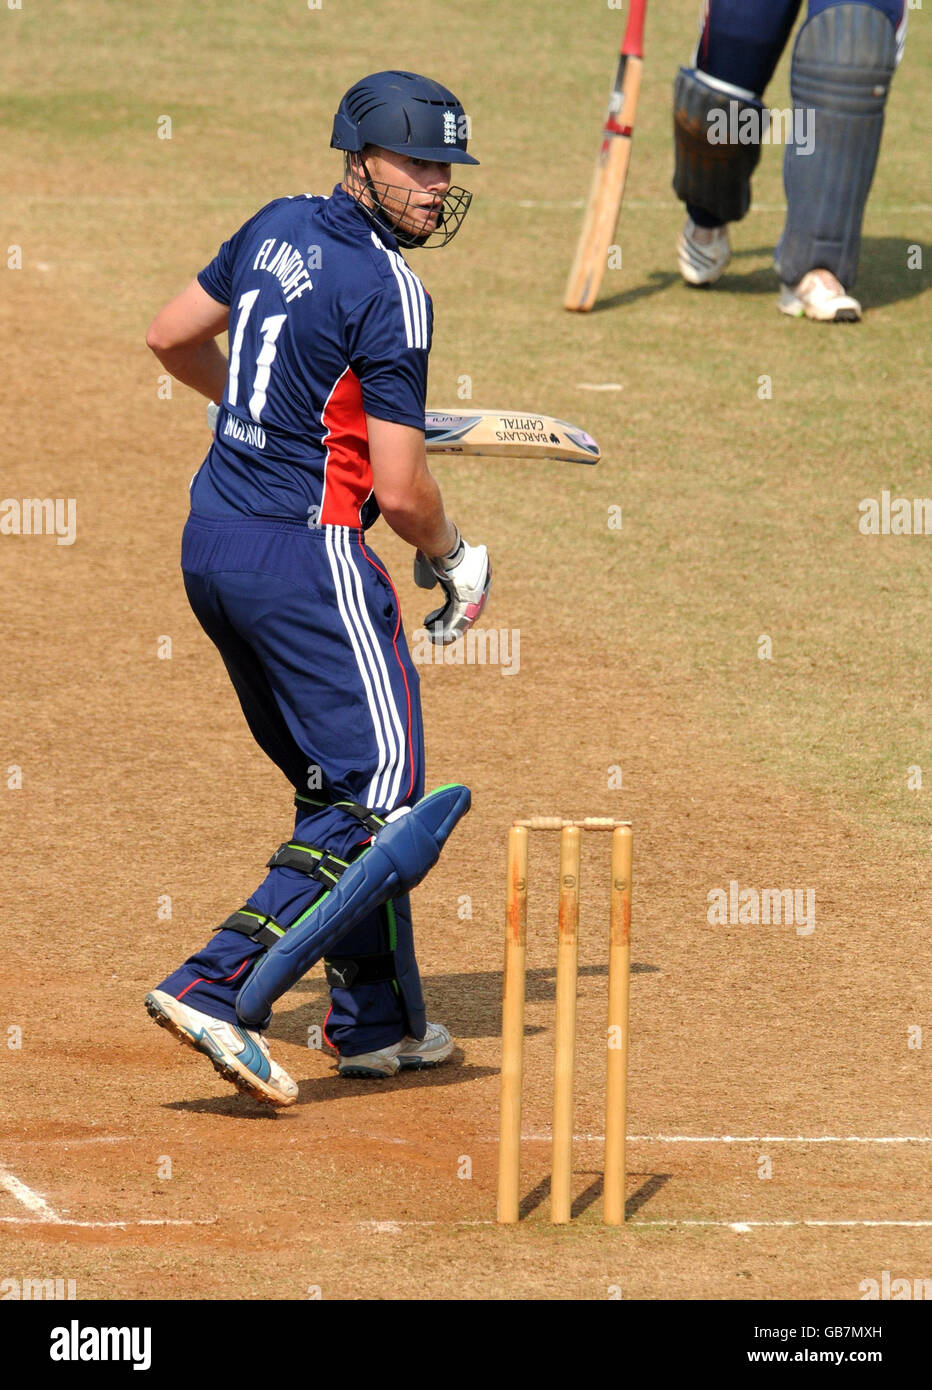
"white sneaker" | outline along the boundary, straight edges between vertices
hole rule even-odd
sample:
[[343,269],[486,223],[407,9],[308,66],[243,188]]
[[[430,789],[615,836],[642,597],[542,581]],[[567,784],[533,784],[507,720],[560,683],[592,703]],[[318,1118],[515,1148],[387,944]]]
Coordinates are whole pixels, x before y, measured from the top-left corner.
[[419,1040],[409,1037],[379,1050],[364,1054],[341,1058],[338,1067],[338,1075],[352,1077],[380,1078],[396,1075],[400,1070],[429,1068],[444,1062],[454,1050],[454,1043],[447,1028],[441,1024],[428,1022],[425,1037]]
[[716,228],[698,228],[691,218],[687,217],[686,222],[677,242],[677,255],[679,268],[683,279],[689,284],[697,286],[712,285],[720,279],[732,257],[727,224]]
[[778,305],[780,311],[793,317],[804,317],[823,322],[858,322],[861,317],[861,304],[847,293],[833,273],[821,267],[807,272],[795,287],[782,283]]
[[170,1031],[175,1037],[207,1056],[222,1077],[258,1101],[281,1107],[294,1104],[299,1088],[283,1069],[270,1058],[268,1047],[260,1034],[212,1017],[185,1004],[161,990],[154,990],[145,997],[145,1007],[156,1023]]

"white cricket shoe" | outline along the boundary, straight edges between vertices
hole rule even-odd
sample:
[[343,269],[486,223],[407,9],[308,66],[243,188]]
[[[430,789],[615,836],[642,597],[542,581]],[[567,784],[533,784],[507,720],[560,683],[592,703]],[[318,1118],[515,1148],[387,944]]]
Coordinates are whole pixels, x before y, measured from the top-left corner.
[[791,316],[825,322],[858,322],[861,317],[861,305],[856,299],[846,293],[840,281],[828,269],[819,268],[808,271],[795,287],[782,283],[778,305],[780,311]]
[[352,1077],[377,1078],[392,1076],[405,1069],[421,1069],[436,1066],[448,1059],[454,1049],[454,1042],[447,1028],[441,1024],[428,1022],[424,1039],[419,1040],[409,1037],[379,1050],[359,1055],[341,1058],[338,1067],[338,1075]]
[[298,1087],[286,1072],[270,1058],[268,1047],[259,1033],[210,1016],[185,1004],[161,990],[154,990],[145,997],[145,1007],[156,1023],[170,1031],[175,1037],[207,1056],[222,1077],[258,1101],[281,1107],[292,1105],[298,1096]]
[[714,228],[698,228],[691,218],[687,217],[686,222],[677,242],[677,255],[680,272],[685,282],[695,286],[712,285],[720,279],[732,256],[727,225]]

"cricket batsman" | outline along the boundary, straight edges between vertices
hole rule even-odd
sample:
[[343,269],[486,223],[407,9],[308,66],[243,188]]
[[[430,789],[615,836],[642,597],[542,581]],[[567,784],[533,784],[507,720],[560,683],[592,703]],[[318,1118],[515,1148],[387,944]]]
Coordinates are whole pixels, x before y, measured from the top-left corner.
[[[790,71],[794,124],[784,153],[785,222],[774,260],[780,283],[778,309],[785,314],[826,322],[857,322],[862,306],[851,294],[858,270],[863,218],[879,152],[889,88],[905,44],[907,0],[808,0],[808,11],[793,48]],[[712,285],[723,275],[731,256],[728,225],[745,217],[751,201],[750,181],[761,155],[761,140],[770,118],[761,101],[797,18],[802,0],[705,0],[693,67],[680,69],[674,88],[675,189],[688,214],[677,247],[680,272],[689,285]],[[725,110],[733,117],[728,141],[709,140],[711,126]]]
[[[461,227],[472,195],[451,183],[451,167],[478,163],[467,151],[467,123],[461,102],[438,82],[409,72],[385,70],[358,81],[344,96],[334,119],[331,146],[344,153],[344,177],[330,195],[277,198],[250,218],[185,289],[155,316],[146,342],[171,375],[217,404],[214,441],[191,485],[191,509],[182,540],[182,570],[190,606],[222,657],[251,732],[295,789],[293,836],[272,853],[265,878],[206,944],[145,997],[152,1019],[208,1058],[221,1075],[254,1098],[278,1107],[294,1104],[299,1088],[269,1054],[263,1035],[275,999],[322,957],[332,998],[324,1030],[343,1076],[383,1077],[444,1062],[454,1048],[447,1028],[427,1021],[414,949],[408,890],[428,871],[470,798],[466,787],[450,786],[423,797],[424,754],[417,674],[405,643],[397,593],[365,535],[379,515],[415,550],[415,579],[424,588],[440,584],[443,602],[425,621],[434,643],[451,643],[477,620],[489,593],[490,569],[486,547],[467,544],[448,515],[425,455],[424,418],[433,317],[431,300],[400,249],[445,245]],[[229,329],[229,361],[214,340]]]

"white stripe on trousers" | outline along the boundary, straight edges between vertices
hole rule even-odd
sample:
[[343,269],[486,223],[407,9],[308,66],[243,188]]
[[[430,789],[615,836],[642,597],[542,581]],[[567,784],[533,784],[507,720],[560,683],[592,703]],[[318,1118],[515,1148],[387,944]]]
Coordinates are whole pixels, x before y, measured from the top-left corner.
[[326,544],[339,611],[351,643],[364,688],[379,752],[378,764],[367,792],[366,805],[388,810],[393,808],[397,799],[406,757],[406,743],[383,655],[366,606],[361,577],[352,557],[348,527],[326,526],[325,531]]

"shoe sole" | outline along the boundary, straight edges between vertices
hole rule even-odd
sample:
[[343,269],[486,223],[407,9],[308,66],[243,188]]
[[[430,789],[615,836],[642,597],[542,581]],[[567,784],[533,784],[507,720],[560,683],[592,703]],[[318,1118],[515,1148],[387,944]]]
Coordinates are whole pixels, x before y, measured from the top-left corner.
[[443,1064],[452,1054],[455,1044],[451,1041],[449,1045],[439,1056],[429,1056],[425,1057],[413,1056],[408,1058],[398,1057],[400,1070],[419,1070],[428,1069]]
[[362,1065],[354,1066],[351,1059],[339,1065],[338,1072],[339,1076],[367,1079],[387,1079],[401,1071],[430,1069],[440,1065],[449,1059],[455,1047],[452,1039],[441,1055],[424,1057],[419,1056],[397,1057],[398,1065],[394,1071],[388,1072]]
[[364,1079],[385,1080],[397,1074],[402,1068],[396,1067],[394,1071],[388,1072],[374,1068],[363,1066],[356,1066],[349,1063],[338,1065],[338,1075],[342,1077]]
[[861,316],[854,308],[840,308],[830,315],[821,315],[815,311],[811,313],[801,301],[796,300],[784,304],[779,302],[777,307],[780,311],[788,316],[800,319],[807,318],[811,321],[829,323],[853,323],[860,322]]
[[152,1019],[174,1037],[208,1059],[221,1077],[240,1091],[259,1102],[278,1108],[284,1108],[293,1104],[296,1099],[268,1093],[254,1079],[250,1079],[229,1061],[225,1054],[217,1055],[197,1040],[181,1025],[171,1018],[151,996],[147,996],[144,1002],[147,1011]]

